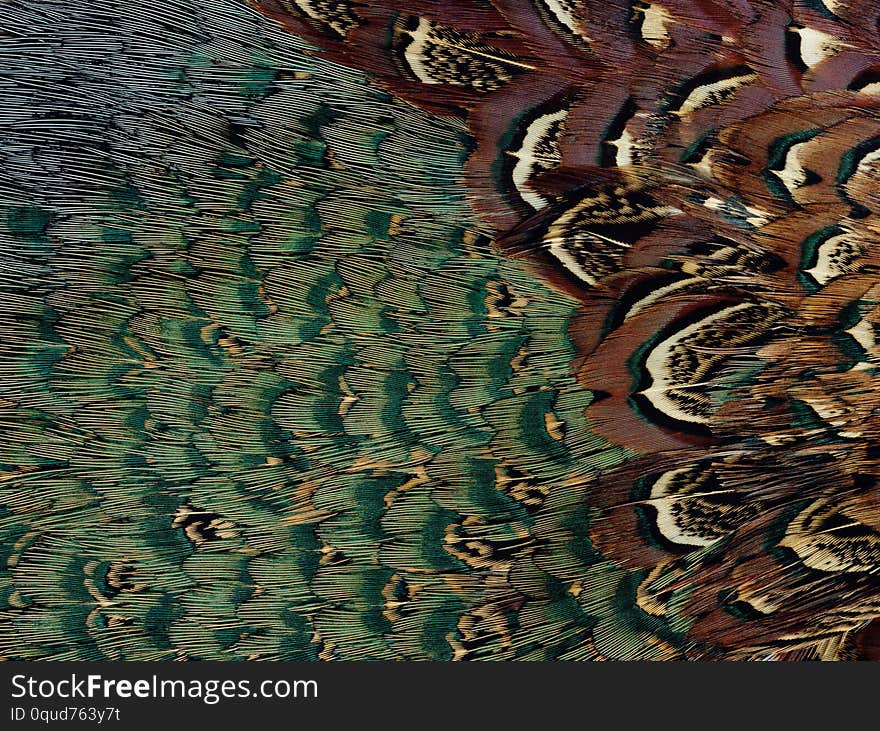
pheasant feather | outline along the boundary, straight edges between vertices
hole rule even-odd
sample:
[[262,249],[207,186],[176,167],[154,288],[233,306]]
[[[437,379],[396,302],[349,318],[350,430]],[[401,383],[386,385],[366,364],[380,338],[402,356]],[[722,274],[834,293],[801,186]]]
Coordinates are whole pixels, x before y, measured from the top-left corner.
[[0,355],[0,658],[65,660],[877,660],[880,631],[880,523],[876,242],[880,167],[880,5],[872,0],[455,0],[432,2],[265,0],[46,2],[14,2],[5,20],[0,148],[6,173],[0,205]]

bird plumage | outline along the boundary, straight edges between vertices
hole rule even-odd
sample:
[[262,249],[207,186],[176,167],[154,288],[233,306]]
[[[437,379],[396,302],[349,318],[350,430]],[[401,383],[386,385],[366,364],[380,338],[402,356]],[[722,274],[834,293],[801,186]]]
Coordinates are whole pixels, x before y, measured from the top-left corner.
[[[11,206],[7,213],[9,376],[3,395],[9,427],[0,518],[8,548],[0,653],[8,658],[211,659],[876,659],[880,600],[880,490],[877,486],[875,218],[880,141],[880,7],[875,2],[744,0],[510,0],[391,3],[251,0],[266,19],[224,0],[219,14],[192,9],[149,21],[180,33],[157,46],[149,25],[124,32],[145,42],[146,72],[125,67],[119,83],[88,72],[94,57],[68,46],[75,89],[104,91],[113,112],[50,77],[21,105],[16,148],[32,155],[12,171],[42,191],[36,204]],[[53,105],[57,93],[71,99],[72,114]]]

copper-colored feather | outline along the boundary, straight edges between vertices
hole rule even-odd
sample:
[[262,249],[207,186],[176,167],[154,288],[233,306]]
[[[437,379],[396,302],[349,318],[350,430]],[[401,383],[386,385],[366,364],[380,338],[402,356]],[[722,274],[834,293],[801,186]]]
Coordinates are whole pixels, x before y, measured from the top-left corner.
[[589,470],[590,539],[597,550],[623,566],[645,570],[636,594],[640,610],[686,636],[689,657],[875,659],[880,599],[880,487],[877,482],[880,426],[878,251],[880,247],[880,44],[877,3],[821,0],[604,0],[408,3],[405,10],[384,2],[322,3],[310,0],[253,0],[255,6],[317,45],[322,56],[365,70],[391,93],[433,112],[464,116],[475,141],[466,171],[472,206],[500,248],[581,304],[570,333],[579,350],[571,363],[580,385],[594,393],[584,417],[589,430],[636,455],[619,468]]

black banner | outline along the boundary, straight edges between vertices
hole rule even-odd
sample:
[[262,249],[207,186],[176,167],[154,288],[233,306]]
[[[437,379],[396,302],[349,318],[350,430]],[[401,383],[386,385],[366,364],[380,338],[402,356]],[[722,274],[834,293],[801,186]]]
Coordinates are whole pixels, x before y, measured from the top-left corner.
[[207,728],[240,728],[252,723],[279,722],[286,728],[344,723],[362,726],[481,728],[547,726],[574,723],[588,728],[601,722],[630,727],[635,723],[690,728],[733,722],[764,728],[772,721],[791,727],[803,719],[808,725],[875,718],[874,695],[878,677],[877,665],[868,663],[714,664],[434,663],[82,663],[0,662],[2,697],[0,729],[80,727],[128,729],[164,724],[181,729],[185,723]]

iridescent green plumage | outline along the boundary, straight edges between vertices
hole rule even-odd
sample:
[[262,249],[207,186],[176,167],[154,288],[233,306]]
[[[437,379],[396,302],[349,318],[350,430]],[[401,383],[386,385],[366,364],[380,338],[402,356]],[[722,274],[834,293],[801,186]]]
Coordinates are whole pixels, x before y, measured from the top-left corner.
[[[572,381],[566,326],[574,305],[495,252],[471,216],[459,181],[468,141],[460,123],[435,119],[377,91],[360,75],[302,54],[296,41],[231,1],[180,8],[186,23],[149,3],[133,8],[109,2],[56,7],[61,20],[43,20],[35,9],[18,11],[15,22],[69,40],[89,17],[107,19],[81,46],[18,45],[15,80],[32,95],[13,107],[20,120],[6,129],[23,159],[6,182],[2,252],[4,356],[2,464],[3,597],[0,654],[9,659],[416,659],[625,656],[641,652],[637,624],[619,613],[614,589],[625,577],[591,552],[584,537],[584,463],[617,464],[625,454],[590,436],[582,415],[590,396]],[[584,649],[592,627],[628,627],[606,647]],[[608,600],[584,592],[576,579],[587,564]]]

